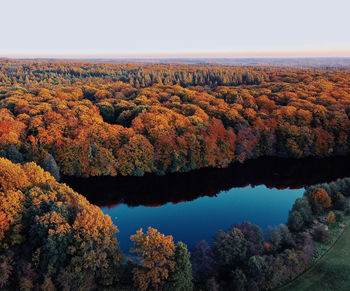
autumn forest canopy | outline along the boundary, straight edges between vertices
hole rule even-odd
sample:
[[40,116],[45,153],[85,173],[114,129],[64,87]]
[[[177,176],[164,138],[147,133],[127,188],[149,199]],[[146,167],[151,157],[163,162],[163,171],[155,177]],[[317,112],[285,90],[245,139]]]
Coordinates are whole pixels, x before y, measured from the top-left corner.
[[230,229],[217,231],[210,246],[206,241],[200,241],[190,255],[186,245],[181,242],[175,243],[172,235],[165,235],[150,227],[147,231],[139,230],[130,238],[136,246],[130,250],[135,254],[135,258],[126,260],[120,249],[116,236],[117,228],[113,224],[110,216],[104,215],[98,207],[91,204],[82,196],[64,184],[57,182],[55,178],[33,162],[21,165],[0,157],[0,290],[169,290],[270,290],[282,285],[294,278],[305,270],[313,259],[320,255],[317,243],[323,245],[333,240],[328,230],[338,223],[345,223],[349,221],[350,209],[350,178],[344,178],[331,183],[311,186],[305,192],[303,197],[296,200],[289,214],[287,224],[268,229],[265,236],[260,227],[249,222],[237,223]]
[[[260,227],[249,222],[237,222],[229,229],[217,231],[211,242],[200,241],[190,252],[185,244],[151,227],[139,230],[129,238],[135,245],[129,250],[134,256],[126,258],[121,251],[116,235],[118,231],[111,218],[82,196],[58,180],[63,174],[67,180],[93,176],[143,176],[146,172],[161,175],[204,168],[224,168],[229,165],[259,158],[317,158],[350,155],[350,69],[343,67],[318,67],[236,66],[213,64],[114,64],[110,63],[12,60],[2,59],[0,63],[0,290],[7,290],[203,290],[271,290],[283,285],[303,272],[324,253],[350,222],[350,178],[306,187],[303,197],[297,199],[291,209],[286,223],[263,231]],[[219,177],[199,171],[200,179],[220,181]],[[229,186],[231,177],[219,175]],[[167,198],[172,194],[164,188],[161,193]],[[136,194],[145,199],[151,199],[141,191]],[[271,179],[280,181],[274,170]],[[183,179],[177,183],[190,184],[190,180]],[[121,189],[127,200],[132,196]],[[150,178],[163,178],[151,174]],[[253,174],[249,171],[242,176]]]
[[35,161],[58,179],[60,174],[77,176],[124,175],[140,176],[146,173],[166,174],[172,172],[182,172],[205,167],[224,167],[233,162],[241,162],[263,156],[293,157],[297,158],[310,156],[323,157],[349,154],[350,70],[337,68],[332,69],[312,68],[253,67],[214,65],[152,64],[110,64],[74,62],[24,61],[1,60],[0,65],[0,155],[16,163]]

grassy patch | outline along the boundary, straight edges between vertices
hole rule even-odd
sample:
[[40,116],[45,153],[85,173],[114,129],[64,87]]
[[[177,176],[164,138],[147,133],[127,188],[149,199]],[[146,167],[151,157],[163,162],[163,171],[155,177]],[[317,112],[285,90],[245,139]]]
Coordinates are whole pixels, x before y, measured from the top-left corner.
[[[330,241],[326,243],[322,243],[320,242],[314,241],[315,253],[315,257],[312,263],[312,264],[317,263],[318,259],[327,251],[329,250],[329,249],[344,231],[344,228],[340,227],[339,228],[339,223],[336,223],[332,224],[326,224],[329,228],[329,233],[331,237]],[[341,223],[345,225],[346,225],[347,228],[350,224],[350,216],[344,216],[344,217]]]
[[[283,290],[350,290],[350,229],[348,225],[345,231],[327,253],[322,257],[314,262],[314,265],[302,275],[295,280],[280,289]],[[332,241],[326,244],[316,243],[315,248],[316,247],[319,258],[330,247],[339,236],[344,229],[340,228],[335,225],[330,227],[329,231],[332,237]],[[350,218],[346,217],[343,222],[344,224],[349,225]]]

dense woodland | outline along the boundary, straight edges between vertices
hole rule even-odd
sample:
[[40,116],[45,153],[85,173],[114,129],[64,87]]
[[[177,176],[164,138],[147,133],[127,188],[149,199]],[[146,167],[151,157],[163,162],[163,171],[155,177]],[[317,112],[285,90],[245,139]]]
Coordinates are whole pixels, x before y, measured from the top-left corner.
[[147,173],[185,172],[204,167],[225,167],[234,161],[242,162],[260,157],[324,157],[349,154],[350,71],[346,69],[255,67],[239,67],[212,65],[140,65],[0,60],[0,190],[0,289],[45,290],[193,290],[255,290],[276,288],[301,273],[315,256],[314,241],[327,242],[330,238],[326,226],[341,222],[345,215],[349,215],[350,178],[307,188],[304,197],[297,200],[291,210],[287,224],[272,228],[264,235],[259,227],[247,222],[235,225],[231,230],[217,232],[211,245],[201,241],[190,254],[185,245],[151,228],[139,231],[130,237],[135,246],[131,251],[136,257],[126,259],[120,250],[116,236],[117,230],[108,216],[66,185],[57,182],[61,175],[80,176],[141,176]]
[[65,185],[58,182],[47,172],[33,162],[22,165],[14,164],[5,158],[0,158],[0,290],[112,290],[170,290],[260,290],[273,289],[294,278],[306,268],[315,256],[314,241],[327,242],[330,238],[327,225],[343,222],[344,215],[350,215],[350,179],[346,178],[329,184],[322,184],[309,187],[302,198],[297,199],[290,213],[287,224],[268,229],[265,236],[259,227],[248,222],[237,224],[230,230],[218,232],[209,246],[205,241],[200,242],[190,254],[182,242],[175,243],[172,236],[166,236],[150,227],[146,233],[141,229],[130,238],[136,246],[130,250],[137,256],[133,259],[125,259],[118,245],[116,237],[117,228],[113,225],[109,216],[104,215],[98,207],[92,205],[82,196]]
[[99,207],[92,205],[82,196],[64,184],[58,183],[53,176],[32,162],[22,165],[14,164],[5,158],[0,158],[0,290],[73,290],[104,290],[110,286],[114,290],[147,290],[148,288],[169,290],[192,290],[192,272],[189,253],[186,246],[180,242],[175,245],[171,236],[166,236],[151,228],[145,233],[141,230],[131,238],[135,243],[135,247],[132,251],[138,254],[139,262],[126,261],[120,250],[116,237],[117,229],[109,216],[103,214]]
[[295,157],[344,155],[349,153],[350,69],[342,69],[259,67],[238,67],[218,65],[145,65],[1,60],[0,65],[0,154],[14,162],[34,161],[59,179],[60,174],[80,176],[119,175],[142,175],[149,172],[160,174],[172,172],[183,172],[204,167],[225,167],[232,162],[241,162],[263,156]]
[[296,200],[289,214],[287,223],[273,228],[269,228],[264,236],[259,227],[248,222],[235,224],[233,228],[226,231],[219,231],[214,238],[213,243],[209,246],[205,241],[199,242],[192,254],[192,264],[194,272],[194,280],[205,290],[269,290],[274,289],[288,282],[303,272],[314,258],[318,256],[315,246],[315,242],[323,244],[328,242],[331,238],[329,228],[341,225],[345,217],[350,215],[350,178],[345,178],[329,183],[318,184],[307,188],[303,197]]
[[109,216],[105,216],[98,207],[90,204],[83,196],[79,195],[64,184],[60,184],[48,173],[34,163],[27,163],[23,167],[0,157],[0,289],[19,290],[53,290],[54,286],[59,287],[63,290],[82,290],[91,289],[97,285],[109,285],[115,282],[123,258],[119,248],[116,236],[117,229],[113,224]]

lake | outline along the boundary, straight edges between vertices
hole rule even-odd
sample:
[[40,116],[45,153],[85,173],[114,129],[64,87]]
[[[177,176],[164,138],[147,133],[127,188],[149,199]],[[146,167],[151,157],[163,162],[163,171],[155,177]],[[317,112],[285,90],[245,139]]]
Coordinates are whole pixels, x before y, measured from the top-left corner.
[[181,174],[177,173],[164,176],[148,175],[141,177],[96,177],[86,178],[64,177],[63,181],[80,193],[86,196],[90,202],[101,207],[102,211],[110,216],[120,231],[117,236],[123,251],[127,253],[133,245],[129,238],[133,234],[141,227],[146,230],[150,226],[157,228],[161,233],[173,235],[175,241],[182,241],[188,245],[189,249],[193,248],[196,243],[203,239],[210,242],[214,234],[221,229],[228,230],[233,224],[249,221],[260,226],[264,230],[269,226],[274,226],[286,222],[290,210],[295,200],[303,195],[305,187],[319,183],[328,182],[345,177],[350,176],[349,162],[350,157],[336,157],[338,158],[315,159],[309,158],[300,160],[276,158],[265,158],[249,161],[243,164],[236,163],[225,169],[203,169]]

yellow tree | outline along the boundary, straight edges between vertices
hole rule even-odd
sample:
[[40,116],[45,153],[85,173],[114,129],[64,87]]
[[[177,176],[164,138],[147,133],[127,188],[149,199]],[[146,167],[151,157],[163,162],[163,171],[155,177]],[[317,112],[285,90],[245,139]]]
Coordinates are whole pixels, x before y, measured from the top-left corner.
[[330,213],[329,211],[328,217],[327,215],[326,221],[331,224],[331,223],[335,223],[336,221],[336,217],[333,211],[331,211]]
[[139,266],[133,269],[133,278],[135,286],[141,290],[146,290],[150,287],[155,290],[160,290],[165,283],[167,278],[169,277],[169,273],[174,271],[175,265],[173,256],[174,256],[175,247],[172,236],[166,236],[160,233],[155,229],[150,227],[145,235],[142,229],[138,230],[136,234],[131,236],[130,239],[134,242],[137,247],[131,249],[131,252],[137,253],[139,262]]
[[3,237],[5,232],[9,227],[9,222],[7,218],[6,213],[4,213],[1,209],[0,211],[0,241]]

